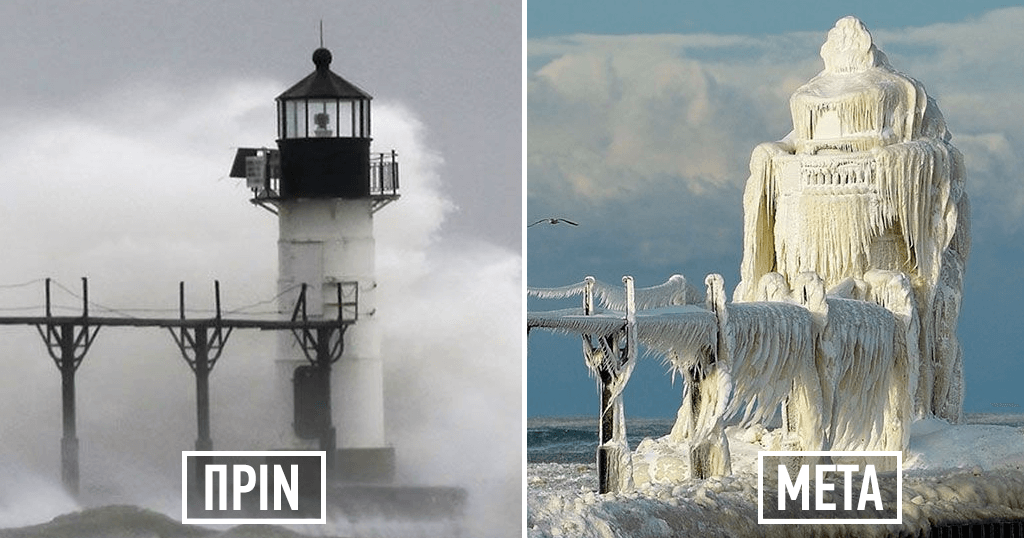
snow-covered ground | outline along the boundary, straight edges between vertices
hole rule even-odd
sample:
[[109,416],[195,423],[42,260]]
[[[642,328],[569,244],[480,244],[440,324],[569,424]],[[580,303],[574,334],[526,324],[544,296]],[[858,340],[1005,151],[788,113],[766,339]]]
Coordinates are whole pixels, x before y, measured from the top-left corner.
[[595,464],[529,463],[527,531],[530,538],[559,537],[567,538],[692,536],[859,536],[914,535],[937,524],[962,521],[1024,519],[1024,427],[993,424],[951,425],[941,420],[931,419],[913,423],[910,446],[903,465],[903,525],[827,525],[821,526],[757,525],[757,452],[778,449],[778,431],[728,428],[733,475],[672,485],[644,485],[625,493],[597,494]]

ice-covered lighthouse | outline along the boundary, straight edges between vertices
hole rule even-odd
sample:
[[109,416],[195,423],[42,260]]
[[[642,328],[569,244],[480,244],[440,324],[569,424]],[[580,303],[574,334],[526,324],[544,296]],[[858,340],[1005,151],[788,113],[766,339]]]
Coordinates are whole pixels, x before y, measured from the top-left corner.
[[237,152],[231,176],[246,177],[254,202],[276,214],[279,222],[278,257],[278,308],[285,318],[354,320],[344,331],[281,331],[275,361],[278,402],[285,402],[275,420],[274,448],[327,450],[335,478],[364,482],[388,482],[394,474],[394,450],[384,439],[383,373],[378,326],[375,317],[375,268],[374,213],[398,197],[398,172],[395,153],[371,154],[371,95],[331,71],[332,53],[323,47],[313,52],[314,71],[277,97],[277,149],[242,148]]

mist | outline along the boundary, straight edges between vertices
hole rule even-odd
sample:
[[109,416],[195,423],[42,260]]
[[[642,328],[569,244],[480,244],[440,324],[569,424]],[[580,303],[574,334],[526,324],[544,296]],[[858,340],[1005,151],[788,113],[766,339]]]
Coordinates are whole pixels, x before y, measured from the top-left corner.
[[[54,278],[54,314],[80,314],[81,277],[88,277],[91,315],[175,316],[178,281],[185,281],[189,317],[211,316],[214,279],[220,280],[223,310],[233,316],[273,316],[276,285],[277,217],[251,204],[244,181],[226,177],[236,146],[272,146],[275,133],[273,98],[284,83],[220,80],[189,92],[204,97],[200,105],[157,85],[122,89],[73,110],[0,110],[0,141],[7,150],[0,167],[7,189],[0,201],[0,316],[43,314],[43,277]],[[431,149],[429,129],[402,103],[374,102],[374,151],[397,150],[402,174],[401,199],[376,214],[378,310],[383,339],[387,441],[396,447],[398,483],[466,487],[469,494],[466,526],[472,536],[515,536],[521,531],[521,255],[483,241],[450,240],[440,236],[441,223],[460,214],[445,192],[444,156]],[[123,502],[180,517],[180,451],[193,449],[196,434],[194,378],[166,330],[102,328],[76,377],[82,494],[77,501],[64,494],[60,485],[60,376],[33,326],[0,327],[0,357],[6,372],[0,379],[0,529],[37,523],[83,507]],[[258,443],[269,409],[291,403],[272,401],[274,333],[235,330],[210,377],[212,436],[215,450],[268,449]]]

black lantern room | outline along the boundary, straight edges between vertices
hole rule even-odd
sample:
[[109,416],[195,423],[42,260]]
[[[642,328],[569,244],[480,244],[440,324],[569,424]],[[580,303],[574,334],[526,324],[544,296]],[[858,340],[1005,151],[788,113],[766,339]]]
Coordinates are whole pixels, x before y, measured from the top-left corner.
[[370,106],[371,96],[328,69],[333,57],[327,48],[319,48],[313,54],[315,71],[277,97],[278,143],[280,154],[280,198],[365,197],[370,196]]
[[238,148],[230,176],[245,178],[254,195],[252,201],[275,212],[271,206],[282,200],[317,198],[371,198],[373,211],[398,198],[398,166],[395,152],[370,155],[371,133],[370,95],[330,70],[332,55],[327,48],[319,48],[312,55],[315,71],[277,97],[278,149],[256,148]]

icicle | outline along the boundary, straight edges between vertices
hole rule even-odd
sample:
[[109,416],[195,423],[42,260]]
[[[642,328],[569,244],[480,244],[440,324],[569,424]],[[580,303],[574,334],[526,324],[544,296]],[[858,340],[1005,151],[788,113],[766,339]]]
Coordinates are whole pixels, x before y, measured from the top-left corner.
[[829,436],[832,450],[882,450],[884,446],[892,442],[894,436],[885,434],[885,417],[898,417],[901,410],[888,411],[891,401],[895,404],[900,399],[889,394],[894,381],[905,381],[905,368],[906,360],[905,351],[895,318],[889,311],[871,303],[847,299],[829,298],[829,322],[821,339],[829,341],[829,348],[838,352],[834,361],[819,360],[819,375],[823,381],[824,400],[831,401],[831,410],[826,408],[826,416],[830,418]]
[[726,337],[732,358],[730,366],[733,388],[733,394],[725,413],[726,418],[738,415],[741,405],[746,404],[741,421],[744,425],[768,421],[792,389],[792,381],[800,369],[809,366],[813,367],[814,355],[813,321],[808,311],[796,305],[780,303],[734,303],[728,306],[729,320]]

